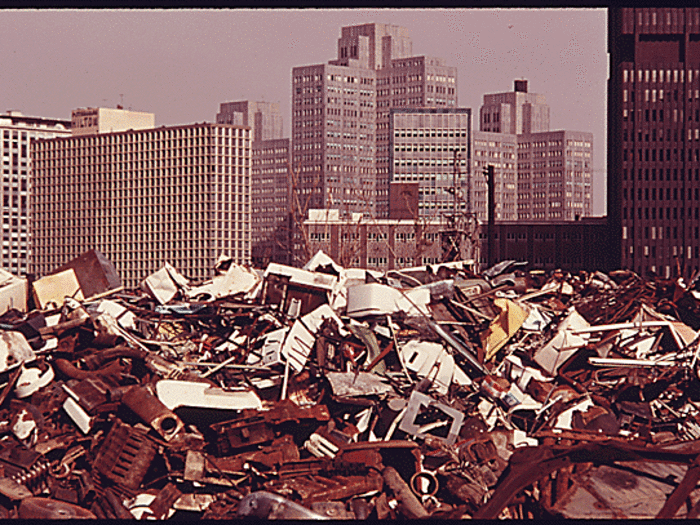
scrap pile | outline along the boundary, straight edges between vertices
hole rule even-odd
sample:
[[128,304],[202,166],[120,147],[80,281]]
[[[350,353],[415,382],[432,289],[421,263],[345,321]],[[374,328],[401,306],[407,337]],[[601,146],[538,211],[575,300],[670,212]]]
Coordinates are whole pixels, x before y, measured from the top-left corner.
[[248,269],[221,257],[212,280],[194,285],[169,264],[145,279],[138,290],[124,290],[112,264],[93,250],[34,283],[0,272],[0,518],[230,519],[252,517],[272,519],[541,518],[692,518],[700,515],[700,400],[699,357],[700,297],[695,281],[644,279],[629,271],[568,274],[524,271],[524,264],[507,261],[476,275],[467,261],[387,272],[342,268],[321,252],[302,269],[272,263],[264,270]]

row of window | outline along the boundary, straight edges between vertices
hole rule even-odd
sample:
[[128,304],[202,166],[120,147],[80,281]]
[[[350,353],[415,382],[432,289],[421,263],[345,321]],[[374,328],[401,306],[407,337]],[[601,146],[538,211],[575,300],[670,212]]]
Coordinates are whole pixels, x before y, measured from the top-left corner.
[[420,129],[396,129],[393,135],[397,138],[457,138],[461,137],[466,138],[468,135],[468,129],[447,129],[425,128]]
[[[681,9],[660,9],[658,12],[658,24],[663,25],[664,21],[667,26],[674,25],[684,25],[685,11]],[[653,9],[647,9],[639,10],[637,14],[637,22],[639,26],[657,25],[657,10],[652,8]],[[689,12],[687,23],[692,24],[694,20],[696,26],[700,24],[700,15],[696,10],[694,18]]]
[[[622,79],[624,83],[644,82],[661,83],[684,83],[685,79],[686,71],[682,69],[681,70],[659,69],[636,69],[636,76],[634,69],[628,70],[623,68],[622,75]],[[700,70],[695,70],[689,69],[687,72],[687,82],[692,82],[693,78],[700,79]]]
[[[155,130],[145,130],[97,134],[80,137],[60,137],[54,140],[37,141],[44,151],[57,150],[66,151],[78,148],[93,148],[97,146],[123,146],[125,151],[147,148],[153,149],[158,146],[169,149],[187,145],[210,145],[212,140],[204,142],[204,138],[217,139],[219,145],[224,145],[224,140],[229,139],[228,145],[232,144],[231,139],[250,139],[250,130],[232,126],[222,125],[204,124],[178,128],[163,128]],[[85,154],[98,154],[94,151]],[[249,146],[249,140],[244,143]]]
[[[676,168],[667,168],[665,173],[667,181],[674,180],[674,181],[681,180],[681,181],[685,180],[685,170]],[[657,168],[650,168],[640,169],[638,171],[638,180],[657,180]],[[623,180],[633,180],[634,176],[634,170],[623,169]],[[697,167],[694,171],[694,180],[696,181],[700,180],[700,171]],[[687,180],[689,181],[693,180],[693,169],[688,169],[687,174]],[[664,169],[658,169],[658,180],[664,180]]]
[[[677,148],[673,148],[673,156],[671,153],[671,148],[666,148],[665,161],[685,161],[685,153],[687,150],[687,159],[689,162],[694,160],[699,162],[700,158],[700,150],[696,149],[680,149],[680,153]],[[646,149],[638,148],[636,158],[637,161],[652,162],[664,162],[664,148],[654,149]],[[635,161],[634,149],[622,149],[622,157],[623,161]],[[700,130],[696,129],[695,132],[696,140],[700,140]]]
[[[683,219],[685,212],[684,208],[672,207],[658,207],[658,220],[664,220],[664,208],[666,211],[666,220],[674,220]],[[637,219],[653,220],[657,219],[657,207],[647,207],[643,208],[638,206],[637,211]],[[634,208],[623,207],[622,211],[624,220],[635,220]],[[692,219],[694,214],[695,221],[696,220],[700,219],[699,208],[687,208],[688,211],[687,216],[688,219]]]

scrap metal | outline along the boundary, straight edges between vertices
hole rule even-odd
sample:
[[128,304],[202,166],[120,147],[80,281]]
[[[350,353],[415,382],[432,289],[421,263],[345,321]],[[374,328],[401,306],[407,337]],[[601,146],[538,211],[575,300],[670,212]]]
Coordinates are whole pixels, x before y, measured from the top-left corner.
[[33,282],[0,271],[0,517],[4,519],[337,519],[601,519],[696,518],[700,507],[700,281],[641,277],[626,269],[609,273],[527,270],[527,262],[505,261],[478,273],[470,260],[382,272],[340,266],[320,251],[301,269],[273,263],[263,270],[241,266],[222,255],[207,282],[193,282],[167,262],[154,274],[143,276],[139,289],[124,289],[112,263],[93,250]]

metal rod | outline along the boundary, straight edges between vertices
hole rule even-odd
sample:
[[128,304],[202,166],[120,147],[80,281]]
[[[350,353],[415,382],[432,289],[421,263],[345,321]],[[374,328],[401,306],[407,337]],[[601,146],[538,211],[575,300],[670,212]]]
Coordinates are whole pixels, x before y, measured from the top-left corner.
[[[265,370],[269,370],[269,367],[261,365],[255,365],[233,364],[226,364],[225,367],[228,368],[244,369]],[[201,361],[203,362],[180,362],[184,366],[218,366],[223,363],[207,362]]]
[[219,364],[218,365],[202,374],[201,377],[207,377],[212,374],[218,371],[235,360],[238,356],[233,356]]
[[287,392],[289,377],[289,371],[290,367],[289,360],[288,356],[285,365],[284,375],[280,399],[281,401],[285,400],[287,396]]

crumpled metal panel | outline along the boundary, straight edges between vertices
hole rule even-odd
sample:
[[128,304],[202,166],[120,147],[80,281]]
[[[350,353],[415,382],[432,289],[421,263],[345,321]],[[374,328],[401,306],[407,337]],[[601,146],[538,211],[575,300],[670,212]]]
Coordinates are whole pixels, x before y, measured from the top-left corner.
[[31,497],[23,500],[19,507],[18,514],[18,518],[26,520],[45,520],[88,519],[96,520],[98,518],[93,513],[81,507],[66,502],[40,497]]

